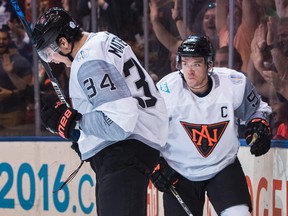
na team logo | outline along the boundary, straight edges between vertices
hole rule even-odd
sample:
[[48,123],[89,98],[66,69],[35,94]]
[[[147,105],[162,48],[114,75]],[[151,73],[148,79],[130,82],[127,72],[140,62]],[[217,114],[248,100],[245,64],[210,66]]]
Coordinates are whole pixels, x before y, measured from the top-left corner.
[[198,151],[204,158],[207,158],[212,152],[218,143],[227,127],[229,121],[226,121],[213,124],[194,124],[186,122],[180,121],[180,122],[183,127]]

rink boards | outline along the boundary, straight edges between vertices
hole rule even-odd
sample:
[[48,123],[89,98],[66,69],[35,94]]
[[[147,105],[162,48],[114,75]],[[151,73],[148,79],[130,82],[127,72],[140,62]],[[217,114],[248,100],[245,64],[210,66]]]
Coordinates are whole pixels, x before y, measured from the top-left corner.
[[[14,137],[12,138],[1,138],[0,143],[1,147],[0,156],[0,215],[11,216],[21,215],[22,216],[47,216],[96,215],[95,194],[95,179],[94,174],[90,169],[89,164],[85,163],[75,178],[66,186],[60,191],[53,193],[80,164],[80,160],[77,155],[70,147],[70,143],[53,137]],[[253,216],[264,215],[270,216],[275,215],[287,215],[288,209],[287,201],[288,191],[288,172],[286,168],[288,164],[288,142],[281,141],[273,142],[271,150],[263,157],[256,158],[250,154],[249,149],[242,139],[239,153],[239,157],[246,175],[251,197],[253,201]],[[161,193],[158,194],[156,189],[150,185],[147,192],[147,216],[163,216],[163,211]],[[207,216],[216,215],[210,203],[206,201],[205,208],[205,213]]]

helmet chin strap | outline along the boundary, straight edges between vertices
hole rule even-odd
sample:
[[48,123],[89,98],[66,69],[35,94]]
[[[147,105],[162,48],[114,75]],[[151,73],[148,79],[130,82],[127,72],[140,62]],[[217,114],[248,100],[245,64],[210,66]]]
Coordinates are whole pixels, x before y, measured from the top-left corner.
[[63,56],[68,57],[68,58],[72,63],[74,59],[71,54],[74,48],[74,41],[71,41],[71,43],[72,45],[69,53],[65,54],[60,51],[59,54]]

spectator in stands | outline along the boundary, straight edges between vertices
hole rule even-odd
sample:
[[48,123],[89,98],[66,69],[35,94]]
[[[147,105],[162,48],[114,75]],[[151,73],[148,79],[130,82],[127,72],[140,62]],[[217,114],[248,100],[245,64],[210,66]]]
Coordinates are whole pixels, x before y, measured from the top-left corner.
[[271,120],[274,137],[274,139],[285,139],[288,133],[287,128],[287,116],[280,110],[285,110],[287,113],[288,89],[288,80],[287,76],[288,72],[287,67],[287,61],[288,51],[287,46],[288,42],[286,38],[288,34],[284,30],[282,21],[269,16],[268,23],[261,23],[256,30],[251,45],[251,60],[253,64],[250,65],[248,69],[247,74],[251,79],[260,94],[265,97],[271,106],[273,114]]
[[275,8],[275,0],[256,0],[256,2],[259,6],[264,8],[268,10],[268,9],[272,10],[270,9],[274,10]]
[[175,39],[179,37],[179,33],[177,29],[176,25],[172,18],[171,10],[173,7],[173,2],[168,0],[163,1],[157,0],[151,0],[150,5],[152,4],[154,6],[150,6],[150,20],[151,26],[149,26],[151,31],[149,38],[149,53],[156,53],[157,57],[152,61],[148,63],[151,63],[149,69],[155,73],[158,77],[160,79],[172,71],[171,67],[171,63],[169,59],[172,57],[173,53],[171,55],[171,50],[167,49],[165,42],[163,44],[162,38],[158,36],[158,32],[155,29],[155,22],[164,29],[171,37]]
[[[209,3],[214,2],[216,1],[214,0],[196,0],[186,1],[185,4],[185,8],[183,8],[183,0],[174,0],[174,9],[176,9],[179,11],[179,15],[178,19],[183,17],[183,13],[187,13],[187,18],[186,22],[187,26],[187,30],[191,29],[193,29],[193,32],[197,35],[204,35],[202,23],[204,14],[204,9]],[[174,19],[178,16],[174,17],[173,16],[173,10],[172,12],[172,16]],[[181,38],[183,38],[184,39],[182,35]],[[187,32],[189,35],[188,30]]]
[[0,29],[8,30],[7,22],[13,20],[17,19],[17,15],[14,10],[12,6],[9,1],[5,0],[0,0]]
[[[81,26],[84,30],[91,31],[91,1],[89,0],[79,0],[76,6],[76,10],[79,17],[80,23]],[[100,13],[99,15],[100,10],[104,10],[104,11],[108,9],[108,2],[107,4],[105,0],[101,0],[97,1],[97,23],[99,26],[99,19]]]
[[[46,10],[50,7],[68,7],[69,1],[67,0],[60,0],[62,1],[56,0],[39,0],[41,1],[36,1],[36,3],[38,7],[39,11],[38,12],[40,13]],[[32,20],[32,0],[24,0],[24,3],[22,2],[24,10],[25,16],[28,22],[31,22]],[[21,7],[22,5],[20,5],[20,6]]]
[[32,0],[24,0],[24,10],[25,16],[28,22],[31,23],[32,21]]
[[[288,41],[285,35],[282,30],[280,35],[278,31],[281,27],[282,23],[276,21],[270,16],[267,23],[261,23],[256,30],[254,36],[253,40],[251,44],[251,58],[252,64],[248,71],[248,75],[255,85],[258,91],[264,96],[268,98],[275,97],[276,94],[283,94],[282,97],[287,97],[287,93],[285,91],[288,81],[288,65],[287,61],[288,53]],[[288,35],[288,32],[285,34]]]
[[[229,46],[224,46],[216,50],[215,55],[214,66],[217,67],[228,67],[229,61]],[[233,47],[233,65],[232,69],[234,69],[238,71],[241,71],[241,69],[243,62],[239,53],[235,47]]]
[[26,99],[27,94],[26,90],[30,89],[29,87],[32,81],[32,68],[30,63],[23,57],[18,53],[17,49],[10,47],[11,41],[10,36],[8,32],[0,29],[0,85],[1,89],[0,94],[0,123],[1,127],[7,128],[26,123],[25,122],[26,104]]
[[[258,10],[258,6],[255,0],[236,0],[235,5],[233,17],[234,17],[234,44],[233,44],[240,54],[243,62],[242,69],[243,72],[246,72],[251,52],[250,48],[252,39],[253,39],[254,32],[257,26],[257,23],[259,19]],[[216,26],[219,38],[219,47],[227,46],[229,42],[229,16],[230,18],[229,9],[229,1],[225,0],[216,0],[217,7],[216,8]]]
[[288,4],[287,0],[274,0],[275,2],[276,14],[277,12],[278,17],[282,18],[287,17],[288,13],[287,8],[288,10]]
[[[173,57],[177,51],[178,47],[182,44],[182,39],[174,35],[162,24],[160,19],[159,18],[159,9],[156,0],[151,0],[150,5],[150,19],[152,26],[154,32],[159,41],[170,51],[170,56]],[[209,4],[208,6],[207,4],[207,9],[204,14],[204,17],[210,17],[206,19],[209,20],[207,23],[205,18],[202,24],[204,30],[206,30],[206,34],[211,36],[214,40],[217,36],[218,35],[214,35],[215,37],[210,33],[214,31],[212,29],[213,24],[210,23],[214,21],[214,28],[215,26],[215,4]],[[181,19],[182,15],[180,13],[177,4],[177,0],[176,3],[171,11],[172,11],[172,17],[177,25],[178,31],[183,37],[183,28],[184,28],[183,24],[183,20]],[[168,71],[163,68],[161,68],[161,74],[160,79],[164,74],[165,76],[164,71]],[[215,45],[215,47],[218,47],[218,41],[212,40],[213,45]],[[171,71],[175,71],[175,65],[174,67],[170,65]],[[190,34],[194,34],[190,31],[186,31]],[[172,64],[174,61],[169,60]],[[176,17],[181,17],[179,18]]]
[[216,5],[214,1],[203,1],[207,3],[205,4],[201,3],[202,9],[201,7],[199,11],[197,11],[197,3],[201,4],[197,2],[192,5],[196,8],[191,7],[189,11],[190,13],[188,14],[197,14],[198,17],[201,17],[201,20],[198,21],[202,24],[200,30],[195,29],[191,28],[186,28],[183,24],[183,18],[182,13],[179,8],[180,6],[180,0],[175,0],[174,8],[170,11],[172,11],[172,17],[176,24],[182,39],[186,38],[188,34],[189,35],[193,35],[194,34],[199,35],[203,35],[208,36],[210,40],[215,48],[216,49],[218,49],[219,45],[219,41],[216,29],[215,18],[216,9]]
[[267,77],[270,73],[271,79],[271,81],[276,91],[287,100],[288,100],[288,81],[287,77],[282,77],[282,80],[279,76],[279,74],[272,71],[263,71],[263,72]]
[[210,2],[205,6],[200,14],[203,14],[202,29],[202,35],[205,35],[209,37],[210,39],[210,40],[215,48],[216,49],[218,49],[219,45],[219,39],[217,33],[215,20],[216,10],[216,3],[214,2]]
[[288,140],[288,111],[287,113],[288,107],[288,100],[284,98],[280,97],[281,98],[277,97],[278,98],[270,98],[269,103],[272,109],[271,120],[270,119],[271,124],[271,128],[273,129],[272,133],[274,134],[273,139],[284,140]]
[[[190,28],[196,35],[206,35],[210,37],[212,37],[207,34],[203,28],[203,20],[205,16],[205,12],[211,8],[215,8],[216,4],[215,5],[215,0],[196,0],[192,1],[191,0],[191,5],[189,5],[190,7],[188,11],[188,15],[189,19],[191,18],[192,23],[193,22]],[[216,12],[214,11],[212,15],[213,20],[214,19],[213,23],[214,21],[213,25],[210,25],[210,27],[212,31],[216,31],[215,18],[215,16]],[[195,17],[193,20],[193,13]],[[213,35],[217,35],[217,31],[216,33]],[[206,19],[209,18],[211,17],[206,17]],[[186,22],[190,23],[189,22],[190,20]],[[216,48],[219,46],[215,47]]]
[[276,11],[275,0],[256,0],[256,2],[258,5],[259,6],[260,20],[268,18],[266,17],[268,16],[275,16],[277,14]]
[[[182,42],[181,38],[177,38],[170,33],[161,23],[158,17],[158,10],[157,5],[154,1],[156,0],[151,0],[150,5],[150,20],[152,24],[153,28],[154,31],[158,39],[170,52],[175,53],[176,53],[178,48],[181,44]],[[172,9],[172,16],[177,25],[178,29],[180,33],[182,32],[184,27],[183,25],[183,21],[180,15],[180,18],[176,18],[179,16],[179,12],[177,8]],[[215,4],[208,4],[211,6],[207,6],[207,11],[204,13],[210,13],[206,15],[210,17],[211,18],[208,19],[213,21],[213,17],[215,16]],[[205,18],[203,21],[203,27],[204,31],[206,28],[205,36],[212,37],[214,36],[211,33],[213,28],[208,26],[211,21],[205,24]],[[190,36],[194,34],[193,30],[188,32]],[[214,16],[213,15],[213,11],[214,12]],[[218,47],[217,45],[215,48]]]
[[[134,0],[118,1],[120,0],[95,0],[97,8],[95,8],[97,12],[97,27],[102,29],[97,29],[98,31],[106,30],[110,32],[118,35],[123,39],[123,33],[125,34],[127,30],[125,27],[129,29],[130,27],[130,33],[134,38],[134,35],[142,31],[141,22],[141,17],[137,8],[133,7]],[[78,17],[81,17],[81,26],[84,30],[91,31],[91,0],[79,0],[76,9],[78,13]],[[131,28],[135,29],[136,32],[133,32]]]
[[7,24],[8,24],[10,36],[13,35],[12,42],[13,40],[13,43],[16,47],[21,55],[27,59],[32,65],[33,63],[33,46],[27,34],[24,30],[19,20],[14,19],[16,20],[10,21],[9,20]]
[[68,0],[61,0],[62,6],[64,10],[69,11],[70,9],[70,1]]

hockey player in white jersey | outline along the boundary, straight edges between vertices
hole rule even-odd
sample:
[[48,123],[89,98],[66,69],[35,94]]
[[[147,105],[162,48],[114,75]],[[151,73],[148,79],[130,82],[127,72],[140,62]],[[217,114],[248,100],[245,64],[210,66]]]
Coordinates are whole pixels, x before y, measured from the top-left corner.
[[158,82],[157,86],[166,103],[169,119],[169,130],[167,143],[161,152],[162,156],[158,165],[151,176],[152,181],[159,190],[163,191],[164,207],[165,216],[181,216],[187,215],[179,203],[169,191],[169,186],[173,185],[194,216],[203,215],[203,207],[206,193],[218,215],[227,216],[249,216],[252,209],[247,183],[237,155],[240,144],[237,135],[237,128],[236,119],[239,118],[247,122],[245,135],[247,143],[251,145],[251,153],[256,156],[261,156],[270,150],[271,134],[267,118],[271,111],[270,107],[262,100],[251,83],[244,74],[231,69],[213,67],[213,48],[208,38],[196,36],[189,36],[179,47],[176,60],[178,71],[167,75]]
[[147,188],[149,181],[149,175],[159,160],[159,150],[165,143],[168,133],[168,119],[165,104],[151,78],[140,64],[129,45],[116,36],[107,32],[90,33],[82,31],[72,17],[65,10],[58,8],[51,8],[40,17],[33,30],[33,36],[36,48],[41,58],[47,62],[62,62],[71,67],[69,83],[69,91],[72,108],[68,107],[64,104],[45,98],[44,105],[41,114],[42,121],[47,128],[65,138],[78,142],[82,160],[87,160],[96,174],[96,196],[97,212],[99,216],[146,216]]

